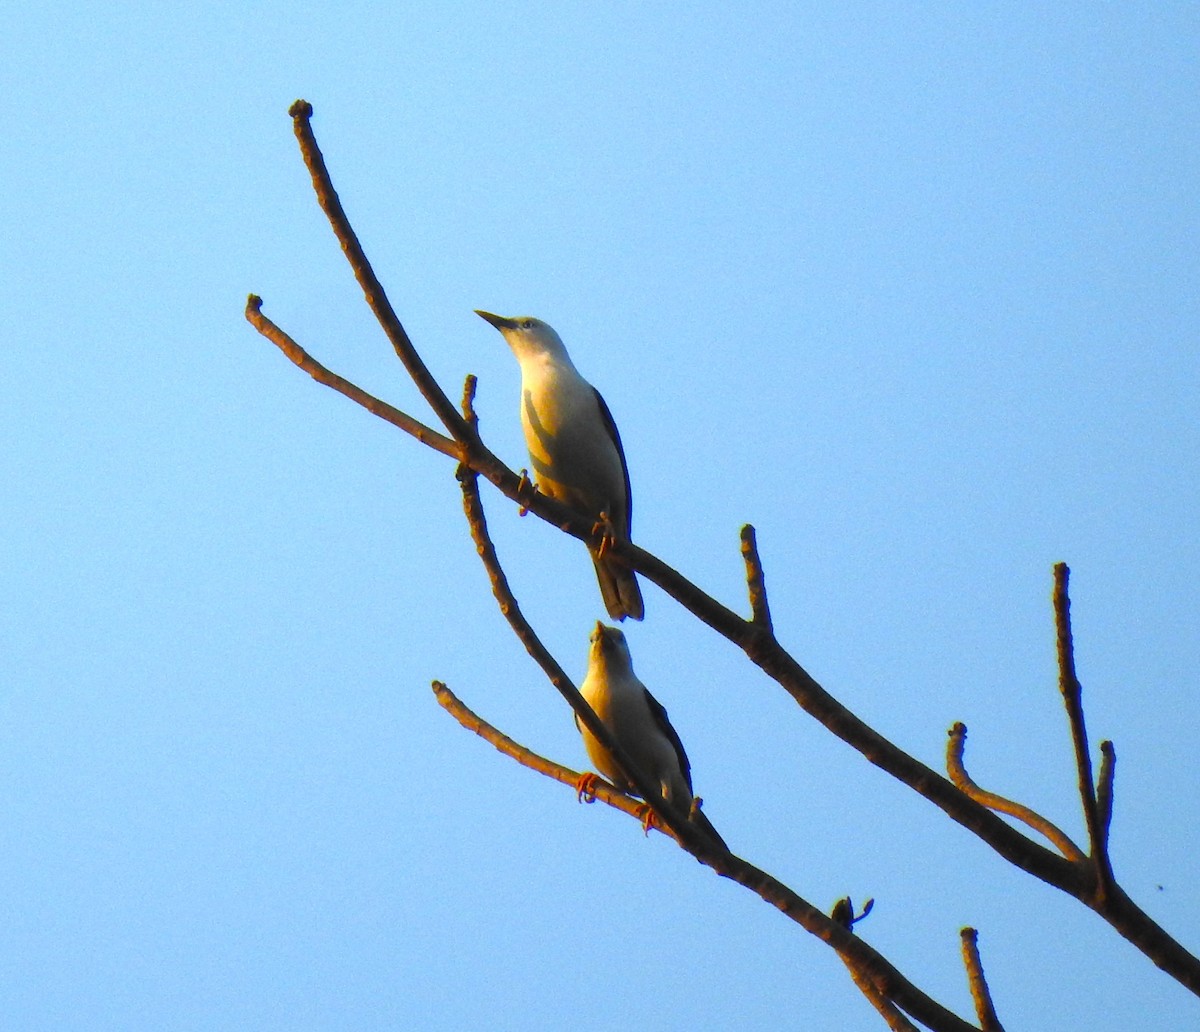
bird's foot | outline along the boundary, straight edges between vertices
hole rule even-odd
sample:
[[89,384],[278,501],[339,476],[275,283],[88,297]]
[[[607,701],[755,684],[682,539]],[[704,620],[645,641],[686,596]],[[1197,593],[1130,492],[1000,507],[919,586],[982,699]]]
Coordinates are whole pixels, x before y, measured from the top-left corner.
[[[517,489],[517,495],[518,499],[528,497],[536,492],[536,488],[531,480],[527,469],[520,470],[520,477]],[[522,517],[526,516],[529,510],[526,506],[521,505],[518,510],[518,515]]]
[[642,803],[639,809],[639,814],[645,836],[648,836],[650,828],[657,827],[656,817],[653,810],[647,803]]
[[577,792],[577,801],[590,804],[596,802],[596,786],[601,780],[594,772],[584,772],[577,780],[575,784]]
[[594,554],[597,559],[602,559],[615,543],[615,532],[607,512],[601,512],[599,518],[592,528],[592,535],[597,541]]

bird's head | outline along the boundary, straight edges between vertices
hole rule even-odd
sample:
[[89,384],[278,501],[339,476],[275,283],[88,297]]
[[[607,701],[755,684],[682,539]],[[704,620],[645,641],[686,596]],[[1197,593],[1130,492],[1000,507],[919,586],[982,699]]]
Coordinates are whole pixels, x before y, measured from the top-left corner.
[[519,360],[526,356],[552,354],[566,356],[565,348],[559,335],[551,326],[539,319],[528,316],[506,317],[477,309],[475,313],[499,330]]
[[590,637],[591,646],[590,653],[590,662],[608,665],[615,663],[622,666],[631,667],[631,657],[624,633],[618,628],[605,625],[598,621]]

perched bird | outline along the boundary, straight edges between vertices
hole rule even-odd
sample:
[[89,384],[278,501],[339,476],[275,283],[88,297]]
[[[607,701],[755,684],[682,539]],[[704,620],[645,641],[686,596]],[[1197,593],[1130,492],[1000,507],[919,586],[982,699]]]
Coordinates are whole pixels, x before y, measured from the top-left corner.
[[[521,418],[537,490],[598,521],[607,519],[606,534],[628,541],[631,527],[631,498],[629,478],[620,438],[609,410],[599,393],[578,373],[555,329],[540,320],[528,317],[507,318],[476,309],[477,313],[501,332],[520,364],[522,379]],[[633,570],[606,556],[603,542],[598,549],[590,547],[605,608],[612,619],[643,619],[644,612],[642,597]]]
[[[662,797],[697,823],[726,851],[726,845],[698,806],[694,807],[690,764],[679,736],[670,723],[665,709],[634,674],[629,649],[622,631],[598,622],[591,636],[588,671],[580,689],[583,696],[637,769],[658,786]],[[621,791],[636,795],[638,791],[620,772],[610,755],[575,717],[592,764]],[[592,792],[597,775],[584,774],[577,785],[581,796]],[[648,829],[652,816],[648,807],[643,821]]]

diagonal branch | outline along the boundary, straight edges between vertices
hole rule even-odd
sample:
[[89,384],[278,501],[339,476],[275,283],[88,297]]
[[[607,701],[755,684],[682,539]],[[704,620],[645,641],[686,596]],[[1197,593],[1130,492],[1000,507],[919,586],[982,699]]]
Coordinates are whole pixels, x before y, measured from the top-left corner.
[[[499,751],[526,767],[574,788],[577,784],[581,774],[535,753],[501,732],[473,712],[441,681],[433,681],[433,687],[438,703],[464,727],[490,743]],[[641,821],[642,804],[601,779],[595,782],[592,797]],[[656,829],[674,837],[670,828],[655,824]]]
[[273,343],[296,365],[318,382],[339,392],[377,416],[409,434],[422,443],[452,458],[458,458],[461,448],[455,442],[391,405],[373,396],[324,366],[312,357],[292,338],[262,313],[262,299],[256,295],[250,294],[245,311],[246,318],[257,331]]
[[[464,510],[477,551],[487,571],[499,608],[518,638],[580,720],[612,756],[620,769],[655,815],[688,850],[702,860],[716,846],[711,838],[681,815],[663,797],[655,785],[629,758],[525,619],[507,581],[488,533],[475,473],[461,464],[457,474],[462,489]],[[469,406],[469,388],[463,400]]]
[[949,731],[946,761],[948,772],[952,782],[974,800],[995,811],[1007,814],[1021,821],[1050,840],[1068,860],[1078,863],[1086,862],[1087,857],[1070,838],[1049,820],[1026,806],[981,788],[971,779],[964,766],[963,759],[967,730],[963,722],[956,722]]
[[473,436],[416,351],[373,270],[343,209],[311,127],[312,104],[298,99],[289,110],[303,159],[310,173],[318,202],[325,213],[371,309],[415,384],[449,433],[458,441],[469,442]]
[[[846,927],[845,922],[823,914],[779,880],[729,852],[700,859],[717,873],[747,888],[835,950],[850,969],[856,983],[874,1005],[875,1000],[890,1001],[890,1009],[901,1009],[935,1032],[982,1032],[913,986],[890,962]],[[460,723],[521,764],[573,788],[579,774],[538,755],[489,724],[463,704],[443,683],[432,683],[439,703]],[[602,782],[598,786],[597,797],[622,811],[635,814],[639,804]],[[689,846],[670,830],[666,831],[685,849]],[[910,1025],[895,1025],[907,1031]]]

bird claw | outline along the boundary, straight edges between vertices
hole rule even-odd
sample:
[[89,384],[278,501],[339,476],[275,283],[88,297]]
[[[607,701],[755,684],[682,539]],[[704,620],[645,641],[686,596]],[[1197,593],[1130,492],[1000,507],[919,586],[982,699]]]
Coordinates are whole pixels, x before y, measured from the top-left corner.
[[594,772],[584,772],[577,780],[575,785],[577,792],[577,801],[590,804],[596,802],[596,787],[601,779]]
[[[536,488],[529,476],[527,468],[520,471],[520,477],[517,489],[518,500],[523,496],[528,496],[536,492]],[[518,515],[522,517],[526,516],[529,510],[526,506],[521,505],[518,510]]]
[[599,518],[592,528],[592,535],[598,538],[598,543],[595,550],[596,559],[602,559],[615,543],[615,533],[610,518],[606,512],[601,512]]
[[644,833],[648,838],[649,830],[653,827],[657,827],[655,815],[653,810],[648,804],[644,803],[639,807],[639,813]]

